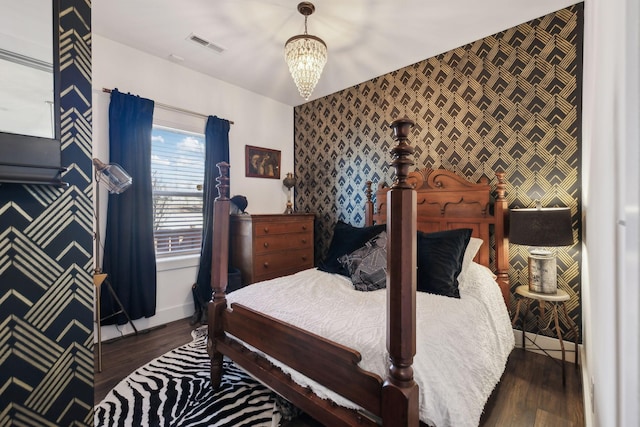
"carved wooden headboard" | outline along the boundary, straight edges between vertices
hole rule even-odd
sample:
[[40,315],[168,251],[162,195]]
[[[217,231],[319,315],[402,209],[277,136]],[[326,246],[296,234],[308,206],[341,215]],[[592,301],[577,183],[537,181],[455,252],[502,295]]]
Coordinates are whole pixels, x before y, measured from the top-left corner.
[[[495,266],[494,270],[506,304],[509,306],[510,290],[508,275],[509,264],[508,243],[506,230],[508,225],[508,207],[505,197],[505,186],[504,173],[496,172],[497,181],[496,196],[492,198],[488,179],[484,178],[478,183],[473,183],[454,173],[443,169],[436,170],[425,169],[409,173],[408,180],[417,192],[417,229],[424,232],[432,232],[460,228],[469,228],[473,230],[472,236],[481,238],[484,242],[476,257],[475,261],[490,268],[490,237],[493,230],[495,242]],[[386,194],[390,187],[381,184],[376,193],[376,203],[375,210],[371,198],[371,184],[367,182],[367,202],[365,220],[367,225],[386,223]]]

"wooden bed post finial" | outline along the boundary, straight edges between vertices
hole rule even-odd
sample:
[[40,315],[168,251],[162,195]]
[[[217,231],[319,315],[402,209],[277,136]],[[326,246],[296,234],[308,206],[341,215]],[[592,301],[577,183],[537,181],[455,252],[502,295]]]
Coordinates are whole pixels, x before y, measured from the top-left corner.
[[411,128],[415,123],[407,118],[394,121],[391,125],[397,145],[391,151],[393,159],[392,164],[396,170],[396,180],[387,195],[387,345],[390,361],[390,367],[382,391],[382,415],[383,425],[419,426],[419,410],[418,387],[414,380],[412,364],[416,351],[416,281],[417,197],[412,185],[408,180],[409,168],[414,164],[410,156],[414,152],[407,140]]
[[216,164],[219,171],[219,176],[215,178],[218,183],[216,187],[218,190],[218,197],[216,197],[216,200],[224,200],[229,198],[229,171],[230,165],[226,162],[220,162]]
[[496,189],[497,199],[500,200],[505,200],[506,198],[506,189],[505,172],[501,171],[496,171],[495,174],[496,176],[498,181]]
[[367,180],[366,185],[365,194],[366,198],[365,205],[365,226],[373,226],[373,221],[374,207],[372,199],[372,182]]
[[367,203],[368,202],[372,201],[372,181],[366,181],[365,187],[366,185],[365,193]]
[[229,189],[229,171],[230,165],[226,162],[220,162],[216,164],[219,171],[219,176],[215,178],[218,183],[216,186],[219,194],[214,201],[213,243],[211,273],[211,285],[213,293],[213,300],[224,299],[228,280],[229,238],[229,224],[230,220],[229,215],[230,210]]
[[408,137],[410,130],[415,124],[413,121],[407,118],[394,120],[390,125],[393,130],[393,138],[397,141],[397,145],[391,149],[392,161],[392,165],[396,170],[396,180],[391,188],[413,188],[407,181],[410,166],[414,165],[413,160],[409,157],[413,154],[414,148],[408,142]]
[[226,289],[228,282],[230,205],[229,194],[229,163],[221,162],[216,165],[220,175],[216,178],[219,195],[213,202],[213,212],[214,216],[212,236],[212,247],[211,278],[212,298],[209,303],[207,311],[208,323],[208,333],[207,350],[211,360],[211,382],[214,389],[218,388],[221,382],[223,357],[222,353],[216,348],[214,343],[224,338],[224,332],[222,320],[222,312],[227,308]]

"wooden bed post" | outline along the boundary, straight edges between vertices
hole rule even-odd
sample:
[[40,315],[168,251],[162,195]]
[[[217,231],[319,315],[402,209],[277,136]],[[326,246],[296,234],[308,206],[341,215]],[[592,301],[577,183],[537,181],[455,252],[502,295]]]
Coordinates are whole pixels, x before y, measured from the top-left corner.
[[388,254],[387,293],[387,347],[390,357],[390,368],[382,389],[382,418],[384,426],[419,426],[419,402],[418,387],[413,378],[413,358],[416,352],[416,245],[417,235],[416,192],[407,180],[409,169],[414,163],[410,157],[414,151],[407,141],[409,132],[414,123],[407,118],[394,121],[391,125],[397,145],[391,151],[393,159],[392,164],[396,171],[396,180],[387,194],[387,229],[388,239],[387,250]]
[[366,184],[365,195],[366,195],[365,208],[365,226],[373,226],[373,221],[374,205],[372,199],[372,182],[367,180]]
[[222,313],[227,307],[226,295],[225,293],[228,282],[229,236],[229,223],[230,201],[228,197],[229,191],[229,163],[221,162],[216,165],[219,170],[219,175],[216,179],[219,196],[214,201],[214,219],[213,224],[211,277],[212,299],[208,305],[208,330],[207,351],[211,360],[211,384],[215,390],[219,387],[222,376],[223,355],[216,347],[214,342],[221,340],[224,336],[222,320]]
[[495,173],[498,181],[496,191],[496,199],[494,205],[494,211],[495,223],[494,232],[496,243],[495,266],[496,280],[500,286],[505,303],[509,310],[510,293],[511,295],[508,272],[509,268],[509,245],[507,233],[509,224],[508,209],[508,204],[505,196],[506,192],[506,188],[505,173],[497,171]]

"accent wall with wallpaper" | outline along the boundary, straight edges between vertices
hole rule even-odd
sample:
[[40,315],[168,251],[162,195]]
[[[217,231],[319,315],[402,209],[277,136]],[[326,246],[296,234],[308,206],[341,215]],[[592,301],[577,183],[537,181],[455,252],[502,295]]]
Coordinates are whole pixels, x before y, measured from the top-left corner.
[[64,187],[38,185],[0,184],[0,350],[2,357],[0,372],[0,425],[62,426],[93,425],[93,361],[92,202],[92,173],[91,156],[92,134],[91,73],[91,2],[75,0],[60,0],[60,91],[62,126],[62,165],[68,167],[62,178],[71,185]]
[[[316,257],[322,257],[329,245],[333,224],[339,219],[362,227],[364,220],[364,189],[366,181],[391,183],[393,179],[389,151],[393,144],[389,124],[395,119],[406,116],[416,122],[409,141],[415,147],[414,168],[447,168],[475,181],[486,175],[495,187],[494,170],[504,171],[508,182],[507,197],[510,208],[533,207],[539,198],[544,206],[566,206],[571,208],[574,246],[558,248],[558,285],[571,295],[566,307],[576,324],[581,325],[580,292],[581,248],[581,118],[583,7],[580,3],[324,97],[294,108],[295,142],[296,206],[299,211],[316,212]],[[512,291],[519,285],[528,283],[528,247],[510,244],[510,276]],[[530,320],[526,330],[537,332],[534,322]]]

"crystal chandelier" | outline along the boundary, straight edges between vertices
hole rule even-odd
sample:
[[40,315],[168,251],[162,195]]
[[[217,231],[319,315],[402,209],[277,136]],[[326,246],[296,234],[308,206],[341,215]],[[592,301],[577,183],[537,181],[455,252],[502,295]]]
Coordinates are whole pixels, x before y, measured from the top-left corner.
[[323,40],[318,37],[307,34],[307,19],[315,10],[314,4],[307,2],[300,2],[297,7],[298,11],[305,16],[305,25],[304,34],[293,36],[285,43],[285,58],[291,74],[298,89],[302,97],[306,100],[309,98],[319,79],[327,60],[327,47]]

